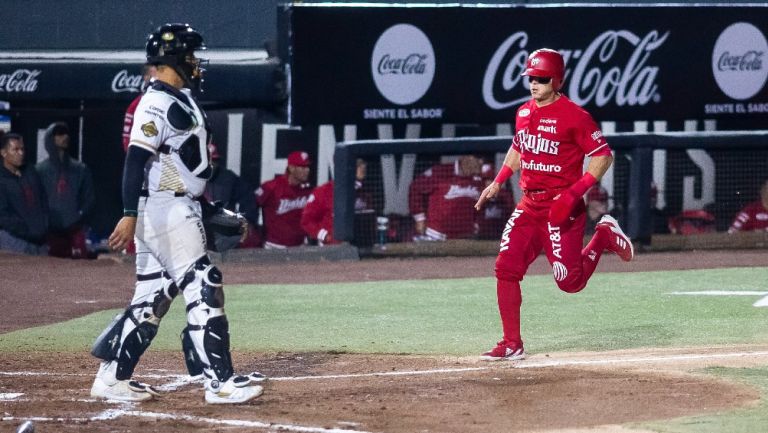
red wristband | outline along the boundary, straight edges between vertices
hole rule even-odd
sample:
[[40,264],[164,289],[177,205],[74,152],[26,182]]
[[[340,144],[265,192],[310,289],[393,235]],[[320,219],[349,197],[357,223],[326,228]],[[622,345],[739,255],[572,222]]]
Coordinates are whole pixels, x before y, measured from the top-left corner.
[[513,174],[513,170],[508,166],[504,164],[497,175],[494,181],[495,182],[499,184],[502,184],[508,180],[512,175]]
[[585,173],[581,179],[580,179],[570,187],[570,190],[574,192],[579,197],[583,196],[591,187],[597,183],[597,180],[590,172]]

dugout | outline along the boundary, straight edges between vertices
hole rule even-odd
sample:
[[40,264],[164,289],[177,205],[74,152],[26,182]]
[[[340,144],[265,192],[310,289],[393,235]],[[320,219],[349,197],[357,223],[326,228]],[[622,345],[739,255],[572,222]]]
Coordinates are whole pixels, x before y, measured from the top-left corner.
[[[33,163],[47,157],[42,141],[43,131],[52,121],[66,121],[72,132],[71,156],[88,164],[93,174],[96,196],[96,206],[90,220],[95,236],[108,235],[122,210],[120,187],[124,154],[120,143],[125,108],[139,93],[142,82],[141,69],[146,57],[143,50],[77,50],[66,51],[0,52],[0,96],[3,127],[24,135],[28,162]],[[281,120],[285,93],[284,77],[280,60],[263,49],[209,50],[200,56],[210,60],[201,92],[197,95],[207,113],[212,126],[214,139],[229,146],[219,148],[237,167],[236,172],[240,173],[240,159],[248,150],[243,148],[243,136],[254,136],[253,125],[244,124],[243,117]],[[233,112],[236,123],[232,126]]]

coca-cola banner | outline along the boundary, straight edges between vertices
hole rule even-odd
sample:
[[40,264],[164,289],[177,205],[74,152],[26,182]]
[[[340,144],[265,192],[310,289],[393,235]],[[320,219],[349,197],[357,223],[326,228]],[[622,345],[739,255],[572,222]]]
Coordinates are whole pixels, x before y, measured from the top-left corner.
[[768,25],[768,7],[681,6],[477,7],[403,7],[389,6],[361,7],[296,4],[283,10],[290,29],[291,122],[295,124],[390,123],[400,122],[421,123],[426,121],[487,124],[511,121],[515,108],[528,98],[528,82],[520,76],[529,53],[543,47],[557,49],[566,59],[566,76],[563,92],[577,103],[586,107],[597,119],[609,121],[737,118],[745,120],[744,127],[764,127],[768,114]]
[[[15,59],[11,61],[0,61],[0,100],[17,101],[28,101],[54,99],[69,99],[130,100],[140,91],[143,81],[141,73],[142,63],[129,64],[105,61],[101,62],[54,61],[43,62],[26,59]],[[284,100],[284,94],[279,85],[280,77],[278,61],[270,61],[257,64],[245,64],[211,65],[206,73],[202,92],[199,96],[202,100],[244,105],[256,107],[271,106]]]

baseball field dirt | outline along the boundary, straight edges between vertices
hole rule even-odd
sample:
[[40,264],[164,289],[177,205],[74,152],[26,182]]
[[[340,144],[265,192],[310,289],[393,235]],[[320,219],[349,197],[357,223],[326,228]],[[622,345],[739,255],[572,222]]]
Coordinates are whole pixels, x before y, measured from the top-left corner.
[[[270,376],[264,396],[248,405],[218,407],[204,404],[199,383],[191,383],[185,375],[181,357],[148,351],[139,367],[137,379],[162,386],[165,393],[159,400],[138,404],[118,404],[90,399],[89,389],[97,363],[88,353],[5,352],[0,359],[0,432],[13,431],[25,419],[37,420],[37,432],[148,432],[226,431],[381,432],[588,432],[631,431],[619,424],[665,419],[753,405],[759,400],[759,391],[743,385],[689,372],[706,366],[763,366],[768,364],[768,346],[719,346],[676,349],[651,349],[590,353],[537,353],[518,363],[482,363],[475,357],[465,357],[327,353],[244,353],[234,348],[234,362],[240,371],[258,370]],[[0,333],[61,321],[105,309],[124,307],[132,292],[133,266],[120,258],[80,261],[0,255],[2,282]],[[340,262],[266,264],[221,263],[226,284],[334,282],[493,276],[493,257],[447,257],[420,259],[386,259]],[[601,272],[641,271],[766,265],[764,251],[659,253],[639,255],[630,270],[614,256],[606,257],[600,265]],[[533,265],[531,273],[550,273],[542,258]],[[702,352],[716,357],[697,357]]]

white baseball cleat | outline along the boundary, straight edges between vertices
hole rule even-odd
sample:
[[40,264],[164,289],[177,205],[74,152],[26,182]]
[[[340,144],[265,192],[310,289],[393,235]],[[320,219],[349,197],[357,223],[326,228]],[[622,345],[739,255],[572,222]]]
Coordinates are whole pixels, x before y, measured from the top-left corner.
[[118,380],[110,381],[101,377],[96,377],[91,389],[91,396],[94,397],[120,401],[137,402],[151,400],[156,396],[160,396],[159,392],[149,385],[131,380]]
[[598,221],[596,229],[608,230],[609,232],[610,238],[606,249],[617,254],[623,261],[631,261],[634,256],[634,250],[632,242],[620,227],[617,220],[609,215],[605,215]]
[[208,380],[205,385],[205,402],[212,404],[232,404],[243,403],[260,396],[263,392],[263,387],[254,384],[255,380],[250,376],[232,376],[226,382],[221,382],[215,379]]

